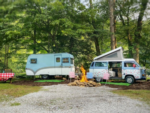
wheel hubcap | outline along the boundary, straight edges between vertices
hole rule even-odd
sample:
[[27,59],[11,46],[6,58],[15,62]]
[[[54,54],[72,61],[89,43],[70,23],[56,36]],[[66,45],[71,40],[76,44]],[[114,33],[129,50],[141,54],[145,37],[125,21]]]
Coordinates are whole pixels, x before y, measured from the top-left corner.
[[100,78],[96,78],[97,82],[98,81],[102,80]]
[[43,78],[46,79],[47,77],[47,75],[43,75]]
[[128,83],[132,83],[132,78],[128,78],[127,81]]

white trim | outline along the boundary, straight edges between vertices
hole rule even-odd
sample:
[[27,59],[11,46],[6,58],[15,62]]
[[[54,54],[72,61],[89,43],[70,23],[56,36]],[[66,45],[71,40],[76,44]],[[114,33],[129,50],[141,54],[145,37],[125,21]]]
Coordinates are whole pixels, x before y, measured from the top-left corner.
[[33,75],[69,75],[69,72],[75,72],[75,67],[73,66],[74,67],[61,68],[62,67],[58,68],[47,68],[41,69],[37,71],[34,73],[32,73],[34,72],[29,69],[26,69],[26,75],[32,76]]
[[108,60],[96,61],[92,61],[95,62],[112,62],[110,61],[115,62],[121,61],[119,62],[126,61],[136,61],[133,59],[125,59],[121,60]]
[[32,75],[30,76],[34,75],[33,71],[32,71],[28,69],[26,69],[26,75],[30,75],[28,76]]
[[102,57],[114,52],[120,50],[122,50],[122,47],[118,47],[120,48],[117,48],[106,53],[96,57],[93,59],[95,60]]

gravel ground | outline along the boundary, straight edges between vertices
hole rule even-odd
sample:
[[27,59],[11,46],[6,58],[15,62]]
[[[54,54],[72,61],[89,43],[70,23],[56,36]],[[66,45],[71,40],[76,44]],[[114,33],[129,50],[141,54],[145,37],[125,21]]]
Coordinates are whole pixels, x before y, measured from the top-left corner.
[[[45,86],[44,85],[40,92],[31,93],[29,94],[15,99],[11,101],[7,102],[0,103],[0,113],[95,113],[93,112],[100,113],[150,113],[150,109],[147,105],[140,101],[121,96],[119,96],[110,92],[112,90],[114,90],[114,88],[110,88],[106,86],[96,87],[83,87],[67,86],[65,83],[64,85],[60,84],[62,85]],[[11,106],[11,103],[13,103],[17,102],[22,104],[18,106]]]

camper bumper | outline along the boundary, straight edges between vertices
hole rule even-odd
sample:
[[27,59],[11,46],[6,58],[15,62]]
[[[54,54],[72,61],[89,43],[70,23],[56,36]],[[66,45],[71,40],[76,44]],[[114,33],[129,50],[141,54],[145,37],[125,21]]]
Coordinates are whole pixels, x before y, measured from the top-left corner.
[[146,77],[141,77],[143,78],[137,79],[138,80],[146,80]]

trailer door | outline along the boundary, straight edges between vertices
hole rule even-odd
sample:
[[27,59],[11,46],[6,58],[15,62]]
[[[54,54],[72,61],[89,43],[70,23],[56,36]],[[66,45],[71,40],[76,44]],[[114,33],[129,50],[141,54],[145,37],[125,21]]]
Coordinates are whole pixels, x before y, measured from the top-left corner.
[[62,63],[61,59],[62,61],[62,56],[60,55],[55,55],[55,59],[54,62],[55,66],[54,71],[55,69],[55,75],[61,75],[62,73]]

